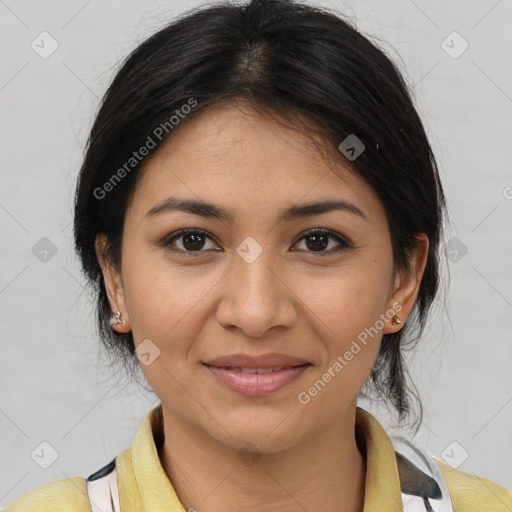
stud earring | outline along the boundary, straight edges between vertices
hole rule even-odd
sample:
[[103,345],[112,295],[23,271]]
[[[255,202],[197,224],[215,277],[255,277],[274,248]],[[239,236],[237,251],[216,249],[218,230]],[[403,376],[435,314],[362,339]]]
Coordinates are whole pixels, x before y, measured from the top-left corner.
[[122,314],[120,311],[116,311],[118,312],[115,312],[115,322],[113,322],[113,325],[120,324],[126,324],[126,321],[121,319]]
[[392,323],[401,324],[403,323],[401,319],[399,317],[395,315],[392,319]]

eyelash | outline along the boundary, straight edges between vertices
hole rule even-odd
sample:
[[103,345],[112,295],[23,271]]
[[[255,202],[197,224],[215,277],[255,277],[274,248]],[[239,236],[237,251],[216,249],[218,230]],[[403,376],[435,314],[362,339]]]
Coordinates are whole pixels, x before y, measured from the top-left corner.
[[[299,238],[295,244],[310,236],[317,234],[325,235],[339,243],[338,248],[327,251],[321,251],[317,252],[313,251],[307,251],[315,257],[322,257],[334,254],[344,250],[352,248],[352,244],[335,232],[328,229],[316,228],[307,231]],[[185,254],[194,257],[198,256],[202,253],[208,252],[207,250],[189,251],[179,249],[171,248],[171,244],[176,240],[188,234],[197,234],[204,235],[214,241],[214,239],[208,232],[201,229],[191,228],[180,230],[169,235],[162,241],[162,245],[166,247],[170,252]]]

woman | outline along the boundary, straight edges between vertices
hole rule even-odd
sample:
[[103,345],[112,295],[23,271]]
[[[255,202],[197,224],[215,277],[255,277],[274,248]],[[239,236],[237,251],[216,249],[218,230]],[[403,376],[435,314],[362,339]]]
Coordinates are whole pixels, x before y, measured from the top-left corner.
[[373,395],[392,404],[403,422],[411,416],[411,389],[402,355],[403,346],[421,335],[439,284],[438,268],[445,202],[434,156],[404,81],[387,56],[346,22],[328,11],[284,0],[255,0],[246,5],[220,4],[186,14],[142,43],[124,63],[107,92],[93,126],[76,191],[74,238],[85,274],[97,292],[98,320],[103,342],[135,372],[139,365],[161,403],[146,415],[131,446],[87,480],[79,477],[48,483],[24,495],[6,511],[184,511],[259,510],[344,512],[418,510],[512,510],[512,493],[490,481],[463,473],[388,436],[374,417],[356,405],[358,396]]

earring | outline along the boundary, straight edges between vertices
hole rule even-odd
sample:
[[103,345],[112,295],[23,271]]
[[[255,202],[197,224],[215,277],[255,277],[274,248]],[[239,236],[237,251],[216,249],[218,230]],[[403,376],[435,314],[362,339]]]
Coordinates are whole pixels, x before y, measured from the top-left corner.
[[115,314],[115,322],[113,322],[113,325],[118,324],[125,324],[126,322],[126,321],[121,319],[122,313],[119,311],[118,310]]
[[392,323],[401,324],[403,323],[401,319],[399,317],[395,315],[392,319]]

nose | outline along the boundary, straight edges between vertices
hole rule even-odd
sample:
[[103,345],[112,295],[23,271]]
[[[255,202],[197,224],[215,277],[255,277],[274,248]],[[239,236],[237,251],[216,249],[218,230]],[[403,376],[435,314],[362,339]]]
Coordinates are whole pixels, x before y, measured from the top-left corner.
[[216,311],[217,321],[225,328],[231,330],[240,329],[246,337],[259,338],[265,337],[270,329],[280,327],[291,327],[297,319],[296,302],[296,297],[292,289],[285,269],[276,261],[276,257],[269,251],[263,251],[253,262],[248,261],[235,253],[231,270],[223,280],[220,303]]

